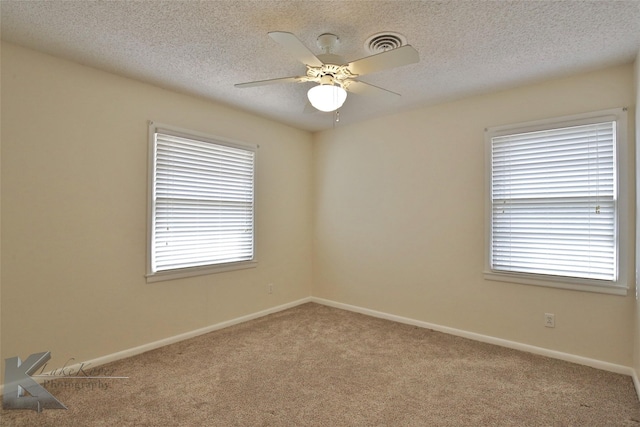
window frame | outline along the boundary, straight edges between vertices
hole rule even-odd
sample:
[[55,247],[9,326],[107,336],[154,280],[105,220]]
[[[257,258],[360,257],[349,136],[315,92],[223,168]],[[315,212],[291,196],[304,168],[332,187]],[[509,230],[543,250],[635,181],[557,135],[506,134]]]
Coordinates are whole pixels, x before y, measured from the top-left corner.
[[[629,240],[630,223],[629,206],[630,200],[629,185],[627,108],[616,108],[573,115],[493,127],[485,129],[485,251],[483,276],[487,280],[499,281],[581,291],[620,295],[627,295],[630,259]],[[577,278],[529,273],[521,273],[492,270],[491,265],[492,241],[492,138],[500,136],[590,124],[616,120],[616,162],[615,166],[616,182],[615,242],[617,250],[617,279],[613,281]]]
[[[258,153],[259,145],[241,142],[230,139],[152,121],[149,121],[148,132],[148,177],[147,192],[148,196],[147,211],[147,254],[146,279],[147,283],[191,277],[244,269],[254,268],[258,266],[257,251],[257,181]],[[155,134],[160,130],[173,136],[180,137],[208,143],[250,151],[254,152],[253,175],[253,256],[251,260],[206,265],[157,271],[153,272],[153,251],[155,203],[154,191],[155,185]]]

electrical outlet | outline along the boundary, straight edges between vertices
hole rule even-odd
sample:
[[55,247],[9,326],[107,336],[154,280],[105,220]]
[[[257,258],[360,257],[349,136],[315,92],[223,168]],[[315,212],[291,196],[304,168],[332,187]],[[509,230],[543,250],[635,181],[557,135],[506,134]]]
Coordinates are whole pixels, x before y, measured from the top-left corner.
[[552,328],[556,327],[555,326],[555,314],[551,313],[545,313],[544,317],[545,327]]
[[270,282],[267,286],[267,292],[268,294],[272,294],[273,292],[273,284],[271,283]]

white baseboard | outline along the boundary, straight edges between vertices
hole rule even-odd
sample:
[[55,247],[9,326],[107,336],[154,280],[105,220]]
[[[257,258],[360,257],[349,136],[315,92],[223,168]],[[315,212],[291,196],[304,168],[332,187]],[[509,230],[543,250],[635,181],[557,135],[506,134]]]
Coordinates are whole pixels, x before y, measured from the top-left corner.
[[[112,362],[137,355],[145,352],[211,332],[249,321],[288,309],[306,303],[311,302],[311,297],[307,297],[295,301],[236,318],[198,329],[142,345],[72,365],[68,365],[64,367],[66,372],[76,372],[83,367],[87,370]],[[40,383],[44,382],[48,377],[55,374],[52,372],[46,372],[33,379]],[[0,396],[4,391],[4,384],[0,384]]]
[[90,362],[92,366],[98,366],[118,360],[140,354],[145,352],[211,332],[249,321],[288,309],[312,301],[310,296],[305,298],[250,314],[212,325],[167,338],[115,353],[97,358],[84,363],[88,365]]
[[[324,305],[388,320],[429,329],[465,338],[562,360],[607,371],[631,376],[637,393],[640,398],[640,381],[635,370],[630,367],[602,361],[503,339],[439,325],[356,306],[316,297],[307,297],[295,301],[243,316],[195,330],[138,346],[83,362],[84,366],[92,368],[136,355],[171,344],[272,314],[309,302],[313,302]],[[73,371],[81,367],[81,363],[74,365],[66,366],[65,369]],[[4,385],[0,383],[0,396],[4,390]]]
[[434,330],[445,333],[487,343],[553,358],[612,372],[632,376],[636,385],[636,389],[640,397],[640,384],[637,379],[634,369],[630,367],[570,354],[535,346],[462,330],[395,315],[316,297],[311,297],[312,302],[388,320]]
[[640,401],[640,380],[639,380],[637,371],[634,368],[633,370],[632,377],[635,389],[639,399]]

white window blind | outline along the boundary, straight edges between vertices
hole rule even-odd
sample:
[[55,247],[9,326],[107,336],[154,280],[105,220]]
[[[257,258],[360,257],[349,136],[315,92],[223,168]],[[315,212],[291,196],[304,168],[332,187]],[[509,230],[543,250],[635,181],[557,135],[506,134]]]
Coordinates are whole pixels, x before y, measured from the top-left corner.
[[616,121],[601,122],[532,132],[510,134],[491,138],[491,228],[490,267],[492,271],[522,273],[613,281],[617,280],[616,207]]
[[223,143],[216,143],[196,137],[186,136],[159,128],[154,134],[153,149],[153,171],[151,245],[151,273],[163,271],[250,261],[254,259],[254,185],[255,151]]

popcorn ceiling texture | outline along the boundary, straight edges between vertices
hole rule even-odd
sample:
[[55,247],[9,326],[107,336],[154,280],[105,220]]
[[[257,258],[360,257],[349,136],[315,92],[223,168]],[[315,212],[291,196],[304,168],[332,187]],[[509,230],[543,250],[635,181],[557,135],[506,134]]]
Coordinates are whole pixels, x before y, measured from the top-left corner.
[[305,114],[306,92],[313,84],[286,84],[240,89],[233,87],[235,83],[305,74],[305,67],[267,36],[268,31],[288,31],[294,33],[315,53],[320,53],[316,45],[317,36],[327,31],[340,36],[340,44],[336,52],[348,61],[368,56],[363,43],[372,34],[386,31],[402,33],[420,54],[420,63],[361,77],[363,81],[403,94],[402,99],[391,103],[382,103],[353,95],[348,98],[340,117],[343,124],[411,108],[615,65],[632,62],[640,46],[640,1],[436,1],[212,1],[194,2],[172,1],[137,2],[113,1],[84,2],[54,1],[2,1],[0,8],[3,40],[174,90],[198,96],[261,115],[300,128],[314,131],[333,127],[332,113]]

